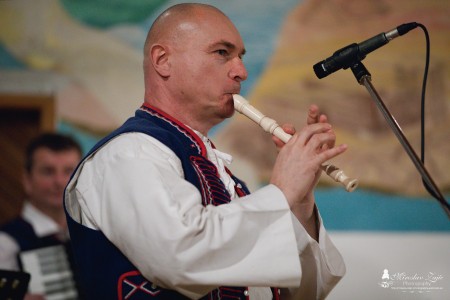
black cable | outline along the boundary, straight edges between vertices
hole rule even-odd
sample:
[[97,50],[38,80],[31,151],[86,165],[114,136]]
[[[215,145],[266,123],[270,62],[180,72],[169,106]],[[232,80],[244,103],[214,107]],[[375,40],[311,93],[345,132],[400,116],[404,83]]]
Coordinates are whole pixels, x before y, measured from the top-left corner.
[[[429,66],[430,58],[430,41],[428,31],[423,24],[417,23],[417,26],[421,28],[425,34],[426,44],[426,51],[425,64],[423,78],[422,86],[421,101],[421,125],[420,130],[421,130],[420,134],[421,138],[421,161],[425,166],[425,107],[426,87],[427,83]],[[422,180],[423,184],[426,189],[433,197],[437,198],[438,196],[429,186],[424,180]]]
[[[426,41],[426,55],[424,71],[422,87],[421,100],[421,161],[425,166],[425,104],[426,86],[428,77],[428,73],[430,60],[430,41],[428,32],[426,28],[423,24],[417,23],[417,26],[421,28],[424,32]],[[423,184],[427,191],[435,198],[444,206],[448,208],[450,207],[449,204],[443,196],[438,192],[434,191],[425,180],[422,179]]]
[[428,32],[425,26],[419,23],[417,23],[418,27],[420,27],[424,32],[426,40],[426,53],[425,66],[424,70],[422,87],[421,100],[421,160],[423,164],[425,160],[425,99],[426,89],[428,74],[430,58],[430,41]]

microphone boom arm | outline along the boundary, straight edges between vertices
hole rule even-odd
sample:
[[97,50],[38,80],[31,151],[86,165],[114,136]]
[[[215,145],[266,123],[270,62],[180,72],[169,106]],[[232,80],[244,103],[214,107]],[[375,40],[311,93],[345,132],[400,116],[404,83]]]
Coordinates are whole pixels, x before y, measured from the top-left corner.
[[430,193],[441,205],[448,218],[450,219],[450,206],[435,183],[422,162],[408,141],[400,127],[395,119],[383,102],[381,98],[375,89],[371,82],[371,75],[362,63],[363,62],[359,62],[350,67],[356,79],[360,85],[364,85],[377,106],[409,156],[422,177],[422,179],[426,185],[425,186]]

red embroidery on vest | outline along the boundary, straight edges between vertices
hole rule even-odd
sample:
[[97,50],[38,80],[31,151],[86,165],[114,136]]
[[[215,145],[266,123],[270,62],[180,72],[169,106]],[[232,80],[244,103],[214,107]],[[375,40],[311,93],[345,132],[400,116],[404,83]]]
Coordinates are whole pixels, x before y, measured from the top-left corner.
[[230,196],[219,176],[217,172],[217,168],[209,161],[203,157],[199,156],[191,156],[190,159],[199,179],[201,187],[202,200],[202,204],[205,206],[211,204],[215,206],[226,203],[228,203],[231,201]]
[[158,295],[161,291],[156,287],[152,287],[151,283],[142,276],[139,271],[131,271],[121,275],[118,281],[118,300],[124,300],[133,299],[133,295],[138,297],[144,294],[152,296]]
[[191,129],[169,115],[145,103],[140,108],[140,110],[145,112],[166,122],[171,125],[181,133],[193,142],[190,147],[195,146],[198,150],[199,154],[206,156],[206,149],[203,143],[198,135],[194,133]]

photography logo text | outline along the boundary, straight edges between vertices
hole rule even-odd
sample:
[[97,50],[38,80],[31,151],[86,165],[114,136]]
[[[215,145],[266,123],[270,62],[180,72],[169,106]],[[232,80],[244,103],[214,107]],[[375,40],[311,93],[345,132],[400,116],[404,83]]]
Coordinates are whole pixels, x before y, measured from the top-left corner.
[[434,290],[443,290],[443,286],[442,281],[444,278],[442,275],[431,272],[426,273],[422,274],[414,273],[410,274],[405,272],[395,272],[390,274],[389,269],[384,269],[381,276],[381,282],[378,283],[381,288],[387,289],[398,290],[402,292],[419,293],[430,292]]

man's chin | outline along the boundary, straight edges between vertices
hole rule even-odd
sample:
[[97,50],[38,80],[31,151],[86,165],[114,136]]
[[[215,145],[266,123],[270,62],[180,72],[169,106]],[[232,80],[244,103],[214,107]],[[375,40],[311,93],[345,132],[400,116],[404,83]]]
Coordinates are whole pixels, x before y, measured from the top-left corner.
[[63,207],[63,198],[62,196],[60,198],[56,198],[52,199],[48,204],[50,204],[48,205],[55,209],[63,209],[64,205]]
[[232,97],[231,100],[227,102],[226,106],[224,108],[224,112],[225,118],[229,118],[233,116],[235,111],[234,105],[234,101]]

